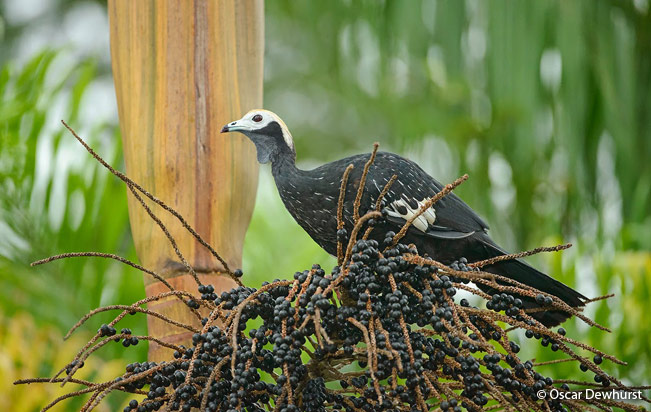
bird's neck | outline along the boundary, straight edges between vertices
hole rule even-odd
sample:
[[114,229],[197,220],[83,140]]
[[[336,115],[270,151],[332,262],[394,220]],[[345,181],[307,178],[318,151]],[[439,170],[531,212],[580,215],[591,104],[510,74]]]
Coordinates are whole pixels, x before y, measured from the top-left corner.
[[286,178],[295,178],[299,175],[301,171],[296,167],[295,160],[295,156],[292,156],[286,153],[284,153],[274,158],[271,165],[272,170],[272,174],[277,182]]

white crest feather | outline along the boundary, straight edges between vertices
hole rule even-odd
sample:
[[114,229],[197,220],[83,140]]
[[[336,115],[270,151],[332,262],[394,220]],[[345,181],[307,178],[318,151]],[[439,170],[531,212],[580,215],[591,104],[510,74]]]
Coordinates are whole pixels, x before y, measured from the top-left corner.
[[263,127],[267,125],[272,121],[276,121],[280,125],[282,132],[284,140],[288,147],[294,152],[294,145],[293,138],[287,126],[284,122],[279,116],[272,112],[268,110],[262,109],[256,109],[248,112],[243,118],[248,118],[254,116],[255,114],[259,114],[263,116],[263,121],[257,124],[258,127]]

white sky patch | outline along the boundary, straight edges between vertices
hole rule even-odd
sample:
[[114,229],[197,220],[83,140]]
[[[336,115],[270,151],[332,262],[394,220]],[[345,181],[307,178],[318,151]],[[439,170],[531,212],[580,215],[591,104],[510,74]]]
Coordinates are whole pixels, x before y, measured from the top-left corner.
[[36,165],[34,173],[34,181],[30,201],[30,209],[33,214],[38,215],[42,215],[48,181],[51,175],[51,172],[53,160],[53,146],[51,138],[44,138],[42,137],[37,140],[36,147]]
[[476,25],[471,25],[466,33],[463,34],[462,41],[464,41],[466,45],[469,57],[476,61],[484,59],[486,53],[487,47],[487,41],[485,31],[480,27]]
[[[600,295],[597,285],[597,281],[592,258],[589,254],[585,254],[578,257],[575,261],[576,284],[581,286],[581,292],[584,296],[591,297],[595,297]],[[585,306],[583,314],[593,320],[594,318],[598,304],[594,304]],[[579,333],[586,333],[590,328],[590,326],[580,321],[576,323]]]
[[60,46],[65,43],[63,35],[57,31],[55,26],[50,22],[44,22],[43,24],[37,25],[31,25],[30,29],[19,36],[13,51],[15,54],[15,61],[18,67],[22,66],[33,58],[37,53],[41,52],[45,49]]
[[103,6],[93,2],[79,2],[66,14],[61,29],[65,34],[67,42],[71,43],[74,49],[78,52],[84,55],[95,55],[102,58],[107,63],[110,57],[109,44],[109,28],[108,17]]
[[69,46],[65,50],[70,52],[77,61],[89,55],[97,57],[105,64],[110,63],[109,34],[109,28],[108,17],[104,7],[94,2],[86,1],[77,2],[65,15],[62,21],[55,21],[47,16],[50,9],[56,6],[56,2],[49,0],[6,0],[4,4],[4,19],[16,23],[26,22],[35,19],[40,19],[38,25],[33,25],[18,38],[14,50],[16,64],[20,66],[28,61],[36,54],[45,49],[54,49]]
[[490,194],[492,202],[498,211],[506,213],[513,208],[516,194],[516,190],[512,182],[512,170],[510,165],[504,156],[498,152],[492,152],[489,158],[488,171],[491,188]]
[[[82,214],[81,219],[86,209],[86,204],[80,205],[78,198],[74,204],[74,196],[68,198],[67,194],[68,176],[71,170],[78,174],[85,170],[91,175],[95,172],[85,168],[94,161],[87,156],[85,151],[74,138],[71,137],[66,130],[53,156],[51,166],[51,170],[46,172],[38,172],[38,175],[45,179],[45,183],[39,183],[47,185],[51,172],[51,183],[50,196],[48,206],[48,220],[51,228],[55,231],[59,230],[67,214],[69,218],[73,218],[71,227],[78,226],[81,222],[76,223],[76,220],[81,218],[74,216],[78,213]],[[88,134],[84,128],[80,128],[80,136],[86,136],[88,141]],[[37,209],[43,207],[42,202],[39,206],[34,200],[33,205]],[[33,193],[36,194],[36,186]],[[36,201],[36,196],[32,198]],[[90,183],[89,179],[86,183]]]
[[68,173],[74,158],[73,155],[74,150],[66,142],[62,140],[54,157],[54,165],[53,172],[48,211],[48,218],[50,226],[53,231],[58,231],[63,223],[67,206],[68,199],[67,195]]
[[[45,121],[36,145],[36,164],[34,174],[34,182],[30,198],[30,210],[36,215],[42,215],[44,210],[48,187],[54,171],[58,166],[55,160],[55,156],[53,144],[54,135],[61,130],[62,126],[59,119],[65,119],[67,107],[69,107],[70,94],[66,90],[56,95],[48,107]],[[52,207],[52,199],[50,199],[50,207]]]
[[546,88],[552,92],[557,92],[561,84],[562,70],[562,58],[560,50],[556,48],[551,48],[543,51],[540,61],[540,70],[541,82]]
[[419,144],[412,147],[405,153],[405,157],[414,161],[418,164],[429,174],[444,184],[451,182],[458,177],[458,154],[450,148],[445,139],[435,135],[426,135]]
[[67,211],[68,213],[68,220],[69,226],[71,230],[76,231],[80,226],[83,220],[86,209],[86,205],[84,195],[82,189],[77,189],[70,195],[69,199],[69,203]]
[[112,124],[117,124],[118,118],[117,105],[113,82],[110,76],[102,76],[90,83],[84,92],[80,104],[79,119],[92,119],[94,124],[101,124],[105,123]]
[[[119,292],[119,288],[124,286],[124,277],[133,275],[121,269],[119,262],[113,261],[107,267],[102,280],[104,281],[99,301],[99,306],[107,306],[116,303]],[[92,266],[85,266],[84,271],[89,270]],[[87,276],[88,279],[93,279],[94,277]]]
[[597,183],[596,187],[599,200],[601,220],[601,229],[605,237],[611,241],[617,237],[623,225],[622,210],[622,198],[621,191],[615,171],[615,160],[614,156],[615,146],[611,135],[606,130],[600,138],[597,154],[597,163],[596,167]]
[[407,49],[407,45],[403,42],[401,42],[396,56],[390,59],[390,71],[392,79],[391,84],[392,92],[398,96],[404,96],[406,93],[408,88],[409,72],[409,54]]
[[21,24],[28,23],[37,17],[42,15],[56,5],[56,2],[51,0],[4,0],[2,10],[4,15],[3,18],[8,21],[10,21],[14,24]]
[[380,65],[380,53],[378,39],[367,21],[361,19],[356,26],[356,32],[357,48],[359,55],[359,60],[357,66],[357,80],[360,88],[370,96],[376,96],[378,93],[378,87],[379,73],[378,69]]

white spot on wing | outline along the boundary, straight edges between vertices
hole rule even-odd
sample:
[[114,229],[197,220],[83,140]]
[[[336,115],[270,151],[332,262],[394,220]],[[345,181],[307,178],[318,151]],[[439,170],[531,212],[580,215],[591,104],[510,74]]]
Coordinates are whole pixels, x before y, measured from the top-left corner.
[[[405,199],[399,199],[390,204],[387,209],[390,216],[402,218],[407,221],[417,214],[426,201],[427,199],[417,202],[417,208],[411,208],[408,201]],[[436,219],[435,209],[431,206],[413,221],[412,225],[422,232],[426,232],[431,224],[432,226]],[[406,211],[405,214],[401,213],[401,210]]]

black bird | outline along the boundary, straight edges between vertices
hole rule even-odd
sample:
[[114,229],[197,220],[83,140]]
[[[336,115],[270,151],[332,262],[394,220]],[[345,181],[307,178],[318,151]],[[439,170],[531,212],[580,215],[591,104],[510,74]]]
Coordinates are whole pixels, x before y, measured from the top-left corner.
[[[246,135],[256,146],[258,161],[263,164],[270,162],[273,174],[280,196],[288,211],[313,240],[329,253],[335,255],[337,248],[337,206],[342,175],[348,165],[353,164],[354,168],[350,174],[345,196],[344,219],[348,233],[353,229],[353,204],[360,182],[361,174],[370,154],[360,154],[329,163],[312,170],[299,170],[295,163],[296,155],[292,137],[285,123],[274,113],[264,110],[253,110],[240,119],[224,126],[222,132],[238,131]],[[443,263],[449,264],[462,257],[472,262],[506,254],[487,234],[488,226],[474,211],[452,192],[438,202],[414,221],[403,241],[408,244],[413,243],[421,254],[426,254]],[[416,163],[395,154],[379,152],[369,170],[359,212],[372,210],[381,191],[395,173],[397,177],[384,199],[388,216],[381,229],[373,231],[383,236],[388,231],[397,232],[411,215],[417,212],[423,202],[443,189],[443,185],[423,171]],[[581,294],[520,260],[511,260],[484,267],[486,271],[505,276],[559,298],[572,307],[582,307],[586,298]],[[561,311],[533,312],[534,317],[547,326],[555,326],[566,320],[571,314]],[[521,297],[525,307],[540,307],[533,298]]]

